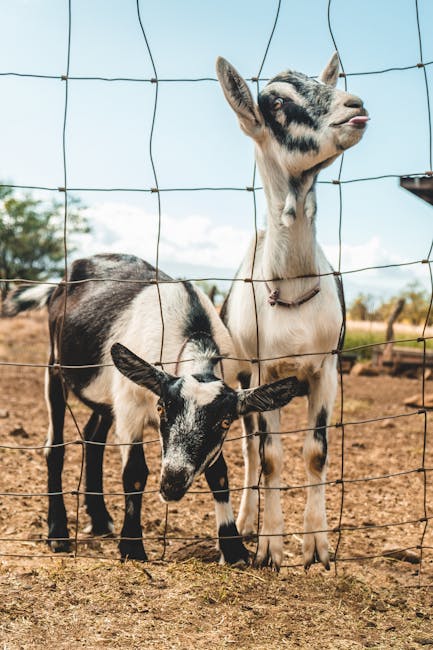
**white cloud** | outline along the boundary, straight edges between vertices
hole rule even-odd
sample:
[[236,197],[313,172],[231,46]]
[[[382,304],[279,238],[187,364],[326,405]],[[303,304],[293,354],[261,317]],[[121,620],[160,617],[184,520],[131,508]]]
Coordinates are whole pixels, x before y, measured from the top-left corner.
[[[253,234],[247,230],[228,225],[215,224],[209,217],[194,215],[176,218],[164,213],[161,220],[160,247],[160,267],[172,273],[174,268],[176,275],[191,277],[203,277],[215,275],[215,270],[225,270],[224,276],[229,277],[239,266]],[[126,203],[106,202],[91,206],[84,211],[93,228],[91,235],[82,240],[79,253],[87,255],[104,252],[121,252],[135,254],[155,264],[158,227],[158,218],[156,213],[151,214],[139,207]],[[348,302],[360,291],[382,297],[395,294],[411,281],[418,278],[428,290],[429,282],[427,265],[421,265],[363,271],[345,274],[344,281]],[[367,267],[401,263],[406,261],[388,250],[379,236],[375,235],[365,242],[357,244],[342,243],[342,254],[341,271],[351,271]],[[338,268],[338,245],[325,245],[324,251],[334,268]]]
[[[216,225],[207,217],[193,215],[180,218],[174,218],[164,213],[161,220],[161,232],[159,249],[161,266],[166,262],[184,263],[212,267],[237,268],[252,236],[248,231],[229,225]],[[151,262],[155,260],[158,230],[158,218],[156,214],[149,214],[141,208],[127,204],[106,202],[88,208],[83,212],[93,227],[91,238],[86,237],[86,254],[101,252],[121,252],[135,254]]]
[[[360,244],[348,244],[343,242],[341,248],[341,270],[350,270],[386,264],[398,263],[401,261],[396,256],[389,253],[382,244],[379,236],[373,236],[371,239]],[[329,245],[324,247],[324,251],[334,268],[338,268],[339,249],[339,245]],[[377,273],[377,270],[364,271],[363,274],[369,273],[370,277]]]
[[[343,274],[344,282],[349,299],[359,292],[375,294],[378,298],[388,297],[400,291],[410,282],[417,280],[428,290],[430,285],[427,265],[418,264],[409,266],[397,266],[411,260],[405,259],[388,250],[379,236],[375,235],[365,242],[358,244],[341,243],[341,268],[343,272],[351,271],[355,272]],[[324,251],[334,268],[338,268],[339,245],[329,245],[323,247]],[[358,269],[388,265],[398,265],[387,268],[375,268],[356,272]]]

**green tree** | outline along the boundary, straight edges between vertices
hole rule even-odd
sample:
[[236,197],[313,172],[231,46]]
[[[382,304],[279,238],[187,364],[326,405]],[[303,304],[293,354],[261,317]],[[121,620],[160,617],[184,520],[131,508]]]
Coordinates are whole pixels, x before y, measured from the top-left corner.
[[[429,305],[429,301],[430,297],[428,293],[422,286],[419,281],[416,280],[409,283],[397,296],[393,297],[388,301],[382,303],[378,310],[378,319],[383,320],[387,320],[395,305],[398,299],[405,299],[405,305],[400,320],[414,325],[418,325],[424,323],[427,316]],[[432,323],[433,314],[430,313],[429,324]]]
[[[400,300],[404,299],[404,307],[398,317],[398,321],[416,325],[423,324],[427,318],[430,302],[430,295],[422,286],[419,281],[415,280],[406,285],[401,291],[387,300],[382,300],[375,309],[373,306],[374,302],[374,296],[367,294],[360,294],[354,299],[349,308],[348,313],[351,320],[368,320],[383,321],[387,322],[395,310],[397,305]],[[429,316],[429,325],[433,324],[433,309]]]
[[349,308],[348,313],[350,319],[355,320],[363,321],[371,319],[373,314],[373,307],[374,297],[370,294],[366,294],[360,293],[353,301]]
[[219,287],[215,284],[209,281],[205,280],[197,280],[195,283],[211,300],[213,304],[221,304],[225,298],[226,292]]
[[[54,200],[47,203],[30,195],[18,196],[13,188],[0,186],[0,293],[3,299],[9,290],[11,278],[24,278],[30,280],[41,280],[62,275],[64,267],[64,203]],[[67,249],[69,254],[75,250],[75,246],[68,240],[71,235],[90,232],[88,224],[81,212],[82,206],[78,199],[68,197],[67,234]]]

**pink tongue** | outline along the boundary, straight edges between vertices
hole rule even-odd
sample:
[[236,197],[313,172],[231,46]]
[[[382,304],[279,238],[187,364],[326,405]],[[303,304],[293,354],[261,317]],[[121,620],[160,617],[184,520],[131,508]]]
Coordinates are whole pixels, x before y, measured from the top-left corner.
[[348,121],[348,124],[355,124],[353,125],[360,124],[365,124],[370,118],[367,116],[355,116]]

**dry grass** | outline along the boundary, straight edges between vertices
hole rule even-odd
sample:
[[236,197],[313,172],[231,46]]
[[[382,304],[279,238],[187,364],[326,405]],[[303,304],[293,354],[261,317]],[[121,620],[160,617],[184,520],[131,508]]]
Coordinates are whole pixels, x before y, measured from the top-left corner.
[[70,563],[56,560],[41,567],[4,567],[0,573],[0,587],[4,595],[0,605],[2,637],[5,648],[180,648],[243,648],[247,649],[294,648],[348,649],[363,648],[420,648],[420,641],[426,642],[432,633],[430,615],[433,595],[429,592],[373,587],[357,577],[343,574],[337,578],[316,573],[307,576],[295,572],[278,576],[267,571],[238,570],[204,564],[198,560],[151,566],[152,580],[137,563],[121,565],[82,560]]

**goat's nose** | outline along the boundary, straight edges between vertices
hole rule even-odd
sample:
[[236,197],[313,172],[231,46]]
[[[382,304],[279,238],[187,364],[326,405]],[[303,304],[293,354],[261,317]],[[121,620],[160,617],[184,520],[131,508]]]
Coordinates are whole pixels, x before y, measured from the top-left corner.
[[163,473],[161,478],[160,491],[164,499],[168,501],[175,501],[180,500],[185,493],[190,478],[190,474],[185,469],[169,470],[166,469]]
[[350,108],[359,108],[357,109],[363,108],[363,103],[362,99],[354,95],[352,95],[348,97],[344,103],[344,106]]
[[164,476],[166,483],[171,487],[175,489],[183,486],[186,482],[188,478],[188,473],[184,468],[179,470],[166,472]]

